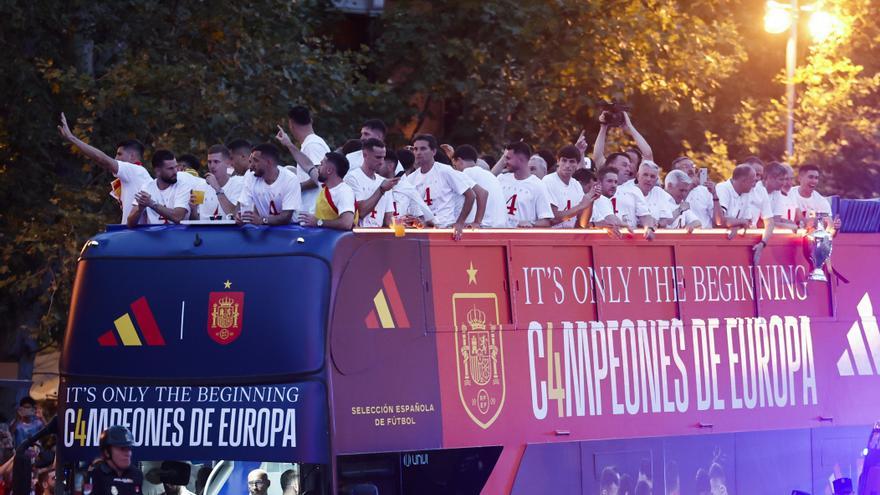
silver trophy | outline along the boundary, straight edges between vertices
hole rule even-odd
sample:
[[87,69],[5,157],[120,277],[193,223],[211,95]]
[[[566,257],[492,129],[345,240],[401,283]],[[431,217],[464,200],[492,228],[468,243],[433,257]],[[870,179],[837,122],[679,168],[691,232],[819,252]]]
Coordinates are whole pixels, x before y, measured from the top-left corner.
[[805,235],[803,242],[804,255],[811,264],[812,270],[809,276],[809,280],[827,282],[827,278],[823,270],[824,264],[830,259],[832,251],[832,235],[825,228],[825,223],[824,219],[817,219],[817,228],[811,232]]

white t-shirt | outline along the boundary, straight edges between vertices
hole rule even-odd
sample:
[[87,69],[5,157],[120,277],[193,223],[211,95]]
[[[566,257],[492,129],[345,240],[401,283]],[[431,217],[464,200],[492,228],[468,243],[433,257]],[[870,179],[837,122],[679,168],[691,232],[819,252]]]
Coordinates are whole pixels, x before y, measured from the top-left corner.
[[812,193],[810,197],[806,198],[802,197],[799,191],[799,185],[791,188],[789,195],[792,195],[795,199],[799,208],[808,216],[812,211],[818,215],[832,215],[831,206],[829,201],[815,190]]
[[244,183],[238,201],[243,210],[255,207],[258,215],[262,217],[279,214],[284,211],[295,210],[290,222],[296,221],[295,211],[301,209],[301,193],[300,184],[295,174],[283,167],[278,166],[278,176],[272,184],[267,184],[263,178],[256,177],[251,170],[244,175]]
[[750,217],[752,225],[757,225],[760,218],[766,218],[762,212],[768,214],[772,217],[772,208],[770,204],[770,197],[763,183],[759,181],[752,190],[749,192],[751,205],[750,208]]
[[[158,204],[170,209],[183,208],[189,212],[189,201],[191,189],[188,184],[182,182],[178,174],[178,181],[163,190],[159,189],[157,181],[155,179],[147,183],[142,187],[141,191],[148,193],[152,199]],[[142,215],[139,220],[139,224],[164,224],[169,223],[167,219],[154,210],[153,208],[145,207],[146,217]],[[134,200],[131,206],[135,206],[138,203]]]
[[415,217],[424,217],[429,220],[434,216],[430,209],[423,201],[418,190],[411,184],[402,177],[400,181],[391,189],[391,203],[390,208],[392,213],[392,217],[398,217],[402,215],[407,215]]
[[420,167],[416,167],[415,171],[408,177],[407,182],[416,188],[425,203],[435,215],[435,224],[439,227],[448,227],[454,224],[461,212],[464,200],[463,194],[474,185],[474,181],[464,174],[445,164],[434,162],[428,173],[423,173]]
[[[332,203],[336,208],[339,216],[346,212],[355,212],[355,196],[351,187],[344,182],[341,182],[333,188],[326,188],[329,192]],[[327,186],[322,186],[322,190]]]
[[731,179],[717,184],[716,190],[723,213],[724,217],[731,217],[739,219],[749,219],[751,225],[751,211],[752,197],[750,193],[738,194],[734,188]]
[[[470,166],[462,172],[488,193],[484,215],[481,223],[481,227],[486,228],[502,228],[507,226],[507,218],[505,204],[505,196],[497,177],[489,171],[476,166]],[[474,221],[476,213],[476,205],[475,203],[468,217],[467,222],[470,223]]]
[[[556,206],[557,210],[561,212],[576,206],[583,200],[584,195],[582,185],[571,177],[566,185],[555,171],[544,176],[542,180],[547,190],[551,205]],[[574,228],[577,219],[573,217],[553,226],[555,228]]]
[[[679,229],[687,227],[690,224],[695,221],[699,222],[701,227],[705,228],[695,213],[690,208],[677,215],[679,216],[674,217],[668,225],[668,228],[673,229]],[[674,210],[680,206],[675,202],[671,195],[669,195],[668,211],[670,212],[670,215],[674,214]]]
[[526,179],[517,180],[513,173],[505,173],[497,177],[504,193],[507,215],[507,227],[516,227],[522,222],[533,223],[541,219],[553,219],[553,214],[547,189],[543,182],[534,175],[529,175]]
[[612,200],[612,204],[614,207],[614,212],[622,222],[630,228],[634,228],[638,227],[639,221],[639,217],[652,215],[652,213],[645,196],[637,187],[633,181],[629,181],[618,187]]
[[690,206],[690,210],[700,222],[703,228],[711,228],[715,225],[713,221],[714,215],[714,201],[711,192],[703,185],[698,185],[691,190],[686,198],[686,200]]
[[602,195],[593,202],[590,222],[594,224],[604,222],[607,217],[616,214],[611,199],[603,195]]
[[778,216],[786,220],[794,222],[796,219],[796,215],[798,207],[797,203],[791,191],[787,196],[780,191],[774,191],[770,196],[771,209],[774,216]]
[[[324,139],[313,133],[307,136],[303,141],[300,149],[310,160],[315,166],[319,166],[327,153],[331,151]],[[314,188],[302,190],[302,202],[303,206],[302,210],[314,213],[317,197],[322,187],[312,187]],[[297,167],[297,176],[301,183],[307,181],[311,182],[308,173]]]
[[[664,189],[658,186],[654,186],[645,197],[647,203],[652,216],[656,221],[665,218],[672,219],[672,211],[676,206],[674,200]],[[638,189],[636,185],[633,186]]]
[[[208,186],[205,180],[200,179],[199,185],[194,188],[205,192],[204,202],[199,207],[199,220],[211,220],[213,216],[220,219],[234,212],[225,213],[220,205],[217,194],[212,187]],[[225,186],[221,187],[227,199],[234,204],[240,196],[244,180],[243,176],[230,176]]]
[[[370,197],[381,185],[385,178],[377,174],[371,179],[363,170],[359,165],[357,168],[351,168],[344,178],[344,182],[350,186],[354,193],[356,202],[364,201]],[[379,200],[374,208],[370,213],[359,218],[358,225],[362,227],[382,227],[384,222],[384,216],[391,206],[389,203],[389,195],[386,191]]]
[[118,169],[115,175],[121,182],[121,187],[120,202],[122,210],[122,223],[125,224],[132,209],[136,202],[134,198],[137,193],[143,189],[144,185],[153,180],[149,173],[143,166],[121,161],[117,161]]

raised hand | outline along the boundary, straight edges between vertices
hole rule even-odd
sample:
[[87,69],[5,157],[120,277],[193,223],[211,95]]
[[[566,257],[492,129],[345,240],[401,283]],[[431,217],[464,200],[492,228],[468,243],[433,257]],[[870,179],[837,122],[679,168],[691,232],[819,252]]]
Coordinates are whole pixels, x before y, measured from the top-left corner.
[[585,154],[588,147],[588,144],[586,139],[584,129],[580,133],[578,138],[574,146],[579,150],[582,155]]
[[279,142],[287,148],[294,146],[289,136],[283,128],[278,124],[278,132],[275,137]]
[[64,113],[62,111],[61,116],[61,125],[58,126],[58,129],[61,134],[66,140],[70,141],[75,137],[70,130]]

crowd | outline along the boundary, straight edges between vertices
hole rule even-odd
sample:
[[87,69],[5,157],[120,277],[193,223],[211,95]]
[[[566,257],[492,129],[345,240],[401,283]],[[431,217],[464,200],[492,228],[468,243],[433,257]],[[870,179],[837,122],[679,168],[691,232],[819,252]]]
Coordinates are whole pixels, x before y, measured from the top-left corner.
[[[41,441],[31,443],[27,441],[43,431],[48,422],[45,418],[53,416],[56,404],[50,400],[38,404],[32,397],[25,396],[20,401],[13,420],[7,422],[5,418],[0,418],[0,495],[7,495],[13,492],[13,479],[28,480],[29,493],[36,495],[54,495],[55,483],[55,436],[44,437]],[[26,458],[26,462],[15,462],[15,457],[20,455]]]
[[[410,145],[394,151],[384,144],[386,126],[380,119],[367,120],[359,136],[333,151],[314,131],[310,110],[299,105],[289,110],[286,129],[278,125],[275,141],[292,155],[295,164],[283,165],[280,148],[271,142],[254,145],[241,138],[209,147],[206,154],[207,172],[201,177],[199,158],[192,155],[177,156],[167,149],[154,150],[151,157],[152,177],[143,163],[145,147],[135,139],[119,143],[114,159],[73,135],[62,113],[59,131],[82,153],[115,176],[111,194],[121,202],[122,222],[130,226],[195,221],[266,225],[292,224],[346,230],[356,227],[388,227],[396,225],[451,228],[457,240],[465,228],[606,228],[614,237],[641,227],[649,240],[658,229],[726,228],[734,235],[739,229],[764,227],[766,234],[755,250],[762,250],[775,227],[796,229],[831,214],[830,202],[816,191],[821,171],[814,165],[800,165],[797,173],[787,164],[748,157],[735,167],[731,177],[717,184],[708,179],[708,170],[684,155],[673,160],[664,178],[649,144],[637,130],[626,112],[616,116],[603,111],[591,157],[585,135],[554,153],[544,150],[536,152],[524,141],[509,143],[500,158],[480,154],[474,146],[439,144],[432,134],[416,135]],[[606,154],[606,139],[615,122],[638,147]]]

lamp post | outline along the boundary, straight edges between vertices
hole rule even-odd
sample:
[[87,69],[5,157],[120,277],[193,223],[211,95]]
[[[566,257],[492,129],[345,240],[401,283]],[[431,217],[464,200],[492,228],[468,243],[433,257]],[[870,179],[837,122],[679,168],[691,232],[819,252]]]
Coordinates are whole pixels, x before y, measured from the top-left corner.
[[788,30],[789,34],[786,49],[786,89],[787,105],[785,150],[788,160],[793,156],[794,135],[794,107],[796,96],[796,90],[794,80],[797,62],[798,25],[802,11],[811,12],[809,27],[813,37],[819,40],[823,39],[833,32],[837,21],[833,16],[819,10],[816,5],[800,6],[798,0],[792,0],[787,4],[780,3],[772,0],[768,0],[764,21],[766,31],[774,34],[778,34]]

